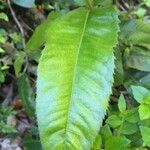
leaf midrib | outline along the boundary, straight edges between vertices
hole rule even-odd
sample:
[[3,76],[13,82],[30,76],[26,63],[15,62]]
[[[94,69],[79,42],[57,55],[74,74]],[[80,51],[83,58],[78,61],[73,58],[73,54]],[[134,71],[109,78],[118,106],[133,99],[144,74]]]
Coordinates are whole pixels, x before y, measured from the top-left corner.
[[70,103],[68,105],[68,109],[69,107],[67,114],[66,126],[65,131],[65,144],[67,140],[68,125],[69,124],[68,121],[70,119],[70,115],[69,112],[71,111],[72,101],[73,94],[75,81],[76,73],[77,66],[78,64],[78,60],[79,56],[82,43],[84,35],[86,29],[86,25],[88,20],[88,15],[89,17],[90,10],[87,10],[87,11],[84,24],[83,25],[83,29],[81,34],[81,38],[80,39],[78,48],[77,53],[77,55],[74,67],[73,76],[72,81],[72,85],[70,97]]

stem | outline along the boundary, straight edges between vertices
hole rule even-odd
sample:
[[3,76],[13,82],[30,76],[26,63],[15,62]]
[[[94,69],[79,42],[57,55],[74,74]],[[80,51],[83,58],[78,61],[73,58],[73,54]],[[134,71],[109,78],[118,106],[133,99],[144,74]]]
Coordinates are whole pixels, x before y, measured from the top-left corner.
[[11,5],[11,4],[10,0],[7,0],[7,3],[10,10],[12,16],[19,29],[21,33],[22,39],[23,48],[25,48],[25,36],[23,28],[18,20],[14,11]]

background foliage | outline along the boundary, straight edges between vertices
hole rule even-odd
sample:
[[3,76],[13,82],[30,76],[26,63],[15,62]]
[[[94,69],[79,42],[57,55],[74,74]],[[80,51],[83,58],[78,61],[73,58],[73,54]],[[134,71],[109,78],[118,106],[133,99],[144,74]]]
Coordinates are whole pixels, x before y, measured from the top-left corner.
[[[44,33],[47,24],[52,23],[44,21],[47,16],[51,18],[51,22],[57,15],[63,15],[80,5],[84,5],[83,1],[77,0],[61,0],[53,1],[55,0],[36,1],[36,6],[34,1],[23,0],[25,1],[18,0],[6,1],[0,0],[0,145],[3,150],[7,149],[10,150],[16,149],[39,150],[41,149],[35,116],[35,92],[36,70],[43,46],[40,46],[44,43],[41,33]],[[120,24],[119,43],[115,49],[116,64],[115,75],[114,73],[115,80],[113,89],[113,93],[110,98],[110,104],[102,127],[93,147],[93,150],[103,149],[110,150],[132,149],[143,150],[150,148],[150,10],[150,0],[137,0],[133,1],[129,0],[120,0],[116,1],[106,0],[101,5],[107,5],[114,3],[118,8],[119,12]],[[35,42],[30,43],[30,41],[27,43],[33,32],[35,33],[31,39]],[[35,27],[42,22],[45,22],[39,26],[34,32]],[[47,15],[53,10],[58,12]],[[10,1],[12,5],[8,5]],[[12,16],[14,12],[16,16]],[[19,26],[15,19],[19,22]],[[25,40],[27,45],[25,47]]]

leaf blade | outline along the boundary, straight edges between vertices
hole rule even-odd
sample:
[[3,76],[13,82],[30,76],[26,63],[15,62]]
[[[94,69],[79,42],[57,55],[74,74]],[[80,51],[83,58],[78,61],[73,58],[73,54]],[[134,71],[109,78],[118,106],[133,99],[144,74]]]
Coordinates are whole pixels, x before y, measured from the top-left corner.
[[35,111],[35,107],[33,97],[33,92],[28,78],[26,74],[22,74],[18,79],[18,90],[20,97],[22,101],[23,106],[28,114],[32,117],[33,115],[34,117]]
[[[84,8],[80,8],[60,18],[52,24],[50,29],[47,32],[47,39],[44,52],[43,52],[38,69],[37,92],[37,103],[36,107],[37,115],[43,146],[44,149],[85,149],[90,149],[99,130],[100,123],[105,114],[108,103],[109,96],[111,92],[111,86],[113,81],[114,63],[113,47],[116,45],[117,41],[118,21],[117,14],[113,7],[101,9],[97,8],[90,11]],[[107,36],[107,42],[105,39]],[[56,138],[58,142],[55,142]]]

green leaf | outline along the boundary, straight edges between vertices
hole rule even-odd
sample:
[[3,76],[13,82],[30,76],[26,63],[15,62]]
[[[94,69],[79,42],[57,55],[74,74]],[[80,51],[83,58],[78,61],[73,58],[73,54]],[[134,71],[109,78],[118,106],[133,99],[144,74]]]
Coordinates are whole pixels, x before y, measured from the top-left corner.
[[10,125],[7,124],[2,121],[0,123],[0,131],[3,133],[16,133],[17,131],[15,128]]
[[49,28],[51,24],[54,20],[60,16],[61,15],[57,12],[51,12],[48,16],[47,20],[46,20],[40,25],[36,28],[32,36],[28,42],[27,41],[26,48],[25,48],[28,52],[37,51],[40,47],[40,45],[41,47],[43,43],[44,44],[46,40],[45,37],[45,33],[46,35],[47,28]]
[[122,124],[122,120],[117,116],[115,115],[111,115],[111,117],[110,115],[106,121],[107,125],[108,123],[112,128],[116,128]]
[[146,13],[146,9],[144,8],[138,8],[136,12],[135,13],[139,18],[143,18],[144,17]]
[[146,104],[150,105],[150,90],[149,92],[144,98],[144,104]]
[[9,35],[15,44],[16,43],[21,42],[21,35],[16,33],[16,32],[10,34]]
[[9,68],[8,64],[4,64],[1,68],[1,70],[4,70],[2,71],[9,69]]
[[132,19],[122,23],[121,27],[120,38],[125,42],[130,43],[135,45],[144,46],[150,49],[150,24],[147,23],[141,20],[136,20]]
[[143,145],[145,146],[149,146],[150,148],[150,128],[145,126],[141,126],[140,128],[142,136],[142,139],[144,143]]
[[116,56],[115,63],[115,68],[114,81],[114,85],[115,87],[120,85],[123,84],[124,74],[123,66],[122,61],[122,54],[119,48],[116,48],[115,51],[115,58]]
[[150,127],[150,117],[149,119],[141,120],[140,124],[143,126],[145,126]]
[[143,0],[145,4],[149,7],[150,7],[150,0]]
[[125,80],[124,85],[128,88],[132,85],[136,85],[144,87],[150,89],[150,76],[149,72],[143,72],[131,69],[129,70],[128,71],[128,72],[125,76]]
[[9,21],[7,14],[6,14],[2,12],[0,14],[0,20],[3,19],[1,20]]
[[131,146],[128,150],[132,150],[131,148],[131,147],[134,148],[136,149],[132,149],[135,150],[143,150],[145,149],[140,149],[138,148],[142,147],[143,142],[141,137],[141,133],[139,131],[131,135],[126,136],[128,137],[128,138],[131,142]]
[[102,143],[101,135],[99,133],[96,137],[95,142],[94,140],[93,146],[91,150],[100,150],[100,147]]
[[120,131],[122,134],[129,135],[136,133],[138,130],[138,125],[134,123],[130,123],[126,121],[124,121],[121,127],[121,130]]
[[130,140],[129,140],[123,136],[111,136],[113,137],[109,138],[105,144],[105,150],[127,150],[129,146],[130,142]]
[[5,35],[4,37],[1,33],[0,35],[0,43],[4,44],[6,41]]
[[126,109],[126,102],[124,96],[121,94],[118,101],[118,107],[120,111],[120,112],[124,112]]
[[29,80],[26,74],[23,74],[18,80],[18,89],[20,97],[22,101],[24,107],[26,111],[30,116],[34,116],[35,109],[34,106],[35,106],[33,98],[33,92],[29,82]]
[[2,71],[0,67],[0,83],[3,83],[5,81],[5,77],[3,72]]
[[66,149],[70,150],[77,149],[84,149],[89,150],[91,147],[95,139],[107,109],[109,97],[111,93],[111,87],[113,82],[114,62],[113,47],[117,44],[118,21],[117,13],[113,7],[106,8],[94,8],[91,10],[84,8],[77,9],[58,19],[53,22],[47,32],[45,48],[41,57],[38,68],[37,91],[37,101],[36,109],[38,122],[43,149]]
[[150,105],[145,104],[141,104],[139,107],[139,115],[141,120],[147,119],[150,118]]
[[42,148],[39,140],[32,139],[31,137],[25,137],[27,138],[23,139],[23,144],[25,148],[25,150],[42,150]]
[[150,50],[147,49],[142,47],[132,46],[134,47],[130,48],[130,53],[127,58],[125,64],[127,68],[133,68],[141,71],[145,71],[149,72],[150,70]]
[[4,49],[0,47],[0,53],[5,53],[5,50]]
[[137,102],[141,104],[142,102],[143,104],[144,98],[149,92],[146,88],[139,86],[131,86],[131,87],[133,94],[134,97]]
[[14,67],[16,76],[19,77],[19,74],[21,70],[22,65],[24,60],[25,54],[24,52],[20,52],[17,57],[14,63]]
[[112,135],[111,129],[110,128],[108,124],[104,124],[106,125],[102,126],[100,132],[102,137],[102,141],[105,143]]
[[34,5],[35,0],[12,0],[14,3],[20,6],[27,8],[31,8],[35,7],[35,3]]
[[124,115],[124,119],[130,123],[136,123],[140,121],[138,110],[137,108],[131,108],[133,109],[127,110],[125,111]]

